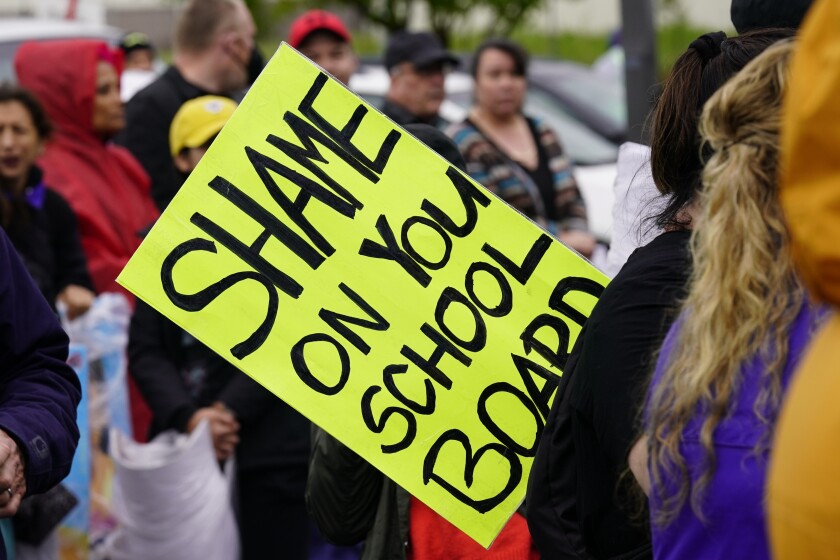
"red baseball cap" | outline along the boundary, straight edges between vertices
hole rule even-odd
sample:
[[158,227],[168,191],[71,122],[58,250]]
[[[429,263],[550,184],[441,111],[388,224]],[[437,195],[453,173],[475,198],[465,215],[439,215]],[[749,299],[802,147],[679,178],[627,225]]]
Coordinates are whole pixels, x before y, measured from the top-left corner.
[[288,40],[288,44],[294,48],[298,48],[301,43],[313,32],[323,30],[332,32],[345,41],[349,43],[351,41],[351,37],[343,22],[334,14],[330,12],[316,9],[305,12],[294,21],[291,26]]

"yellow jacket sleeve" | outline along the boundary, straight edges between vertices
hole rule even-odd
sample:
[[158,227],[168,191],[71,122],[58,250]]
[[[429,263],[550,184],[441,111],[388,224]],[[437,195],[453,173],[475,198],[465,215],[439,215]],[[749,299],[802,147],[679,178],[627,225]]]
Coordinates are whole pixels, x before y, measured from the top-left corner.
[[[818,0],[806,19],[792,65],[782,131],[782,202],[792,237],[792,251],[802,278],[816,298],[840,307],[840,0]],[[840,558],[840,411],[837,400],[840,393],[840,315],[835,314],[811,344],[789,391],[777,427],[768,482],[768,515],[774,558],[779,560]]]
[[792,65],[788,94],[785,104],[782,134],[782,203],[790,229],[794,259],[805,283],[817,299],[840,305],[840,3],[836,0],[823,0],[816,3],[807,17]]

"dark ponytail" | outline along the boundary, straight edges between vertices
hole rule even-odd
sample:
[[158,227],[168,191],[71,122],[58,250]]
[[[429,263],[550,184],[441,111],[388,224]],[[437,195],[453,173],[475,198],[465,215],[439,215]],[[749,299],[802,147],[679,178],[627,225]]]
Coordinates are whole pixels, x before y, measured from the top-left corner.
[[702,185],[701,175],[706,157],[702,154],[698,123],[704,104],[722,85],[768,47],[777,41],[795,36],[794,29],[764,29],[728,39],[723,32],[705,34],[692,42],[689,48],[676,62],[664,85],[651,117],[651,163],[653,179],[660,192],[670,197],[666,206],[659,214],[648,218],[661,228],[683,228],[689,224],[680,215],[681,210],[692,201]]

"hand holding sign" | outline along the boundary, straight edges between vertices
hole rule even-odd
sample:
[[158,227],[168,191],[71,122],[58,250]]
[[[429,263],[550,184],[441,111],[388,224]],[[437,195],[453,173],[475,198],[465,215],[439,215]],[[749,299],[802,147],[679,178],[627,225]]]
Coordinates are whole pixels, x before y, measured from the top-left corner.
[[486,547],[524,498],[525,482],[556,384],[581,325],[608,280],[593,267],[333,81],[287,46],[283,45],[122,274],[121,283],[276,394]]

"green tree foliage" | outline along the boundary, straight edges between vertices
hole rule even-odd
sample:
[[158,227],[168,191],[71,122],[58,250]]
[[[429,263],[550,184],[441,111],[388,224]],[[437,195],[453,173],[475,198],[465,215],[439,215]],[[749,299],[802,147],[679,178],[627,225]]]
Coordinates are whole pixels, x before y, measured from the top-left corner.
[[505,0],[424,0],[430,16],[433,31],[449,46],[453,32],[461,25],[466,17],[474,11],[480,10],[486,13],[489,24],[483,32],[483,36],[508,36],[520,25],[528,14],[543,4],[544,0],[521,0],[517,1]]
[[341,0],[334,3],[348,6],[354,9],[360,14],[371,22],[385,27],[389,32],[405,28],[410,24],[409,19],[411,12],[411,2],[404,0]]
[[545,0],[327,0],[311,2],[303,2],[292,0],[245,0],[262,30],[278,19],[284,18],[303,7],[319,6],[329,9],[330,5],[350,7],[371,23],[382,27],[388,32],[415,27],[412,20],[419,11],[413,8],[424,7],[429,16],[432,29],[447,45],[455,32],[459,29],[470,14],[477,10],[482,12],[490,24],[482,31],[485,36],[508,35],[536,8],[543,4]]

